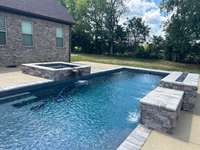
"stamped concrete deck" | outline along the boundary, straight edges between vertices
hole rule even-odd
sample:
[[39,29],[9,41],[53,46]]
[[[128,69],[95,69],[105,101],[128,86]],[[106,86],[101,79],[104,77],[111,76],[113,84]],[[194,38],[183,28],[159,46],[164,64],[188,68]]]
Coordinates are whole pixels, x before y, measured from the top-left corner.
[[[149,136],[142,148],[142,150],[200,150],[200,83],[199,86],[198,96],[195,109],[193,113],[185,112],[180,112],[182,113],[179,120],[176,128],[173,135],[171,135],[160,133],[156,131],[152,131]],[[18,68],[16,69],[0,68],[0,89],[2,88],[6,88],[11,87],[17,85],[29,84],[33,84],[39,82],[43,82],[43,81],[47,82],[47,80],[45,79],[40,78],[27,75],[21,73]],[[78,62],[90,65],[91,65],[92,69],[92,73],[98,72],[100,71],[107,70],[120,67],[121,66],[107,64],[103,64],[87,62]]]

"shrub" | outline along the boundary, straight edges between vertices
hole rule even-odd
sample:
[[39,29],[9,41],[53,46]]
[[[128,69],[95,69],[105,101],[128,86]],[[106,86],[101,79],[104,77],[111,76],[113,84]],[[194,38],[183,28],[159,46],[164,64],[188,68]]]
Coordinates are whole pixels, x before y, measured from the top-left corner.
[[186,63],[195,64],[200,64],[200,56],[194,53],[189,53],[191,54],[187,54],[184,59],[185,64]]

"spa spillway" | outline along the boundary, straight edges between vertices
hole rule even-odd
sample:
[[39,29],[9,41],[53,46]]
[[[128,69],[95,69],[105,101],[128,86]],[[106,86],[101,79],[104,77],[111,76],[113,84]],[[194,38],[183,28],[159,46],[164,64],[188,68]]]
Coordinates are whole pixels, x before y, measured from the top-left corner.
[[22,72],[26,74],[27,74],[44,78],[57,81],[62,80],[72,79],[75,78],[87,75],[89,75],[91,71],[91,67],[87,65],[80,64],[74,63],[56,62],[49,62],[45,63],[39,63],[23,64],[21,67]]

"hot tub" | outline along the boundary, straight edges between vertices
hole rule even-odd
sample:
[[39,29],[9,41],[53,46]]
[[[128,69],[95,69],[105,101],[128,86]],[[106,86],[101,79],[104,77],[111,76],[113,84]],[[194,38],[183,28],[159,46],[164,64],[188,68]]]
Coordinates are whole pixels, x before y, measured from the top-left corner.
[[80,64],[74,63],[56,62],[48,62],[44,63],[39,63],[23,64],[21,67],[22,72],[26,74],[27,74],[44,78],[57,81],[62,80],[70,79],[79,77],[87,75],[89,75],[91,71],[91,67],[87,65]]

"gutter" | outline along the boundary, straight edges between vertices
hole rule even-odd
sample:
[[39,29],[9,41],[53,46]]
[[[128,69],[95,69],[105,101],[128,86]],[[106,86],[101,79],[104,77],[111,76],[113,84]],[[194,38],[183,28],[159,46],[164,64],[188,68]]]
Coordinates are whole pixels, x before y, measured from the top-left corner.
[[8,12],[9,13],[16,14],[29,17],[41,19],[45,20],[59,23],[69,25],[74,25],[75,23],[75,21],[74,20],[70,21],[69,21],[58,19],[51,17],[45,16],[38,14],[33,13],[24,11],[17,9],[12,8],[3,6],[0,6],[0,11]]

